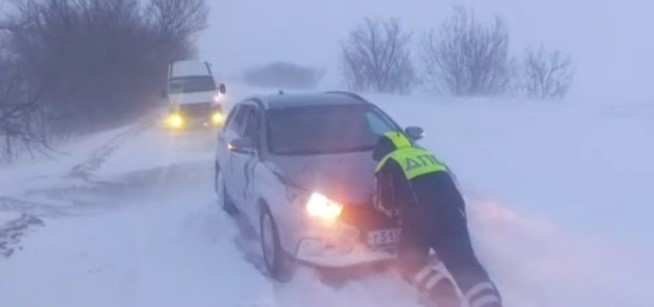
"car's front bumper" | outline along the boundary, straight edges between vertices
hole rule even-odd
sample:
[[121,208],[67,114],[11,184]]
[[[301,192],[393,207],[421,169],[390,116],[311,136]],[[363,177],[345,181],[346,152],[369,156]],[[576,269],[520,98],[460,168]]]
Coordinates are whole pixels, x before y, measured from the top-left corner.
[[395,258],[395,254],[393,249],[372,248],[360,240],[360,232],[355,228],[345,224],[340,224],[329,227],[317,227],[307,235],[301,238],[297,242],[297,247],[294,254],[295,258],[301,262],[322,267],[346,267],[369,263],[391,260]]
[[296,257],[300,261],[314,265],[324,267],[346,267],[369,263],[391,260],[395,258],[394,254],[390,252],[381,250],[375,251],[361,244],[355,245],[347,249],[339,249],[341,248],[326,245],[323,241],[314,239],[305,239],[300,242]]

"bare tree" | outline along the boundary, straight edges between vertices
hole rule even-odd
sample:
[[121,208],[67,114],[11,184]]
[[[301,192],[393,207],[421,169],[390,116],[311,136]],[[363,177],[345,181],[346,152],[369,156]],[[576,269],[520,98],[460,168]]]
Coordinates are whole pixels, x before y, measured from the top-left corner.
[[388,19],[384,20],[367,18],[364,22],[355,28],[350,34],[348,39],[342,43],[342,62],[345,81],[350,89],[360,91],[370,90],[389,93],[409,93],[416,80],[416,76],[411,59],[410,49],[411,33],[403,31],[397,19]]
[[44,114],[40,104],[41,91],[28,88],[29,84],[24,79],[19,67],[7,52],[0,46],[0,162],[10,161],[20,154],[26,152],[31,154],[35,151],[41,151],[49,148],[48,136]]
[[524,62],[522,68],[522,88],[527,96],[538,99],[561,99],[565,97],[571,87],[574,77],[574,70],[571,57],[557,50],[553,51],[547,51],[542,45],[538,49],[528,48],[525,52]]
[[422,40],[422,56],[425,72],[425,81],[428,85],[441,92],[456,95],[487,95],[500,94],[508,90],[511,74],[511,60],[509,56],[509,35],[507,27],[500,17],[496,17],[491,24],[483,24],[477,21],[473,11],[460,7],[455,7],[453,16],[440,26],[438,31],[431,30]]
[[174,39],[186,39],[190,36],[203,30],[208,26],[207,22],[209,10],[204,0],[151,0],[147,11],[156,30],[160,33],[162,37],[168,37]]
[[13,0],[16,13],[14,17],[10,45],[24,67],[29,81],[34,84],[47,84],[48,107],[57,129],[64,131],[102,128],[134,117],[158,102],[157,98],[164,83],[167,65],[173,60],[190,56],[193,43],[191,37],[206,24],[207,12],[204,0],[150,0],[144,6],[141,0]]

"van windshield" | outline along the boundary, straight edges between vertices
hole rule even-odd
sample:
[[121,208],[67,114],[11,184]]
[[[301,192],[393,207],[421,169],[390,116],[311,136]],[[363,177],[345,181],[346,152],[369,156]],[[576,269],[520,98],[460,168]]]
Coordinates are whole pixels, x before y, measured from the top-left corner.
[[192,77],[183,77],[171,79],[169,81],[169,93],[173,94],[186,93],[199,92],[212,91],[216,89],[215,83],[212,77],[208,76],[194,76]]

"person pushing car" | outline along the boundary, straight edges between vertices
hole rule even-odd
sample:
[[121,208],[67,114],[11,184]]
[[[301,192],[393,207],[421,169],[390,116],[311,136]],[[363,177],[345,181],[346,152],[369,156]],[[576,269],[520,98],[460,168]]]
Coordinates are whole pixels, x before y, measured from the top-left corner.
[[461,306],[455,286],[447,276],[445,271],[430,260],[429,253],[431,248],[447,270],[470,307],[502,307],[502,302],[498,290],[478,260],[473,250],[468,230],[464,201],[445,164],[436,159],[434,155],[425,150],[414,146],[411,140],[401,132],[389,132],[380,138],[373,152],[373,159],[379,162],[375,171],[377,187],[374,203],[376,208],[388,216],[397,217],[401,220],[402,231],[398,252],[398,256],[403,276],[439,307],[457,307]]

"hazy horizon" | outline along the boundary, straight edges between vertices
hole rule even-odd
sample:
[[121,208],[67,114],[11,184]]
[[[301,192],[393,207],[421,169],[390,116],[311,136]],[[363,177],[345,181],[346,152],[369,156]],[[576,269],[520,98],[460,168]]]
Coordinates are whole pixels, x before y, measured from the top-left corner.
[[[650,72],[654,70],[654,60],[649,56],[654,50],[654,41],[647,39],[647,31],[653,23],[648,20],[647,15],[654,5],[635,0],[619,1],[570,1],[557,0],[545,2],[535,1],[501,0],[435,1],[419,0],[401,2],[389,0],[367,0],[354,2],[343,0],[323,2],[292,0],[264,1],[257,0],[211,1],[210,27],[199,38],[199,56],[214,63],[218,73],[224,76],[234,76],[245,68],[279,60],[328,69],[324,86],[338,87],[340,79],[338,62],[340,41],[347,37],[349,31],[366,17],[398,17],[405,29],[414,32],[414,46],[418,43],[423,32],[436,27],[451,14],[452,5],[461,5],[472,8],[483,19],[496,14],[504,18],[509,25],[513,55],[520,56],[526,47],[543,44],[550,49],[561,49],[574,57],[577,74],[571,97],[597,98],[604,97],[629,99],[641,103],[654,97],[648,90]],[[415,64],[419,70],[420,63],[414,49]]]

